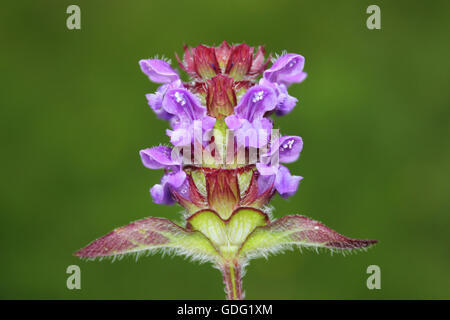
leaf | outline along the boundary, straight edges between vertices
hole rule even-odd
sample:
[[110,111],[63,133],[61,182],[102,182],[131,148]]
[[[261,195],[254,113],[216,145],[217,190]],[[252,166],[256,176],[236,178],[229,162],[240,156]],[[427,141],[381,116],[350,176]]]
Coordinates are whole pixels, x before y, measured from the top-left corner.
[[240,257],[252,257],[266,256],[286,247],[297,246],[336,249],[360,249],[371,245],[378,242],[375,240],[362,240],[349,238],[340,234],[317,221],[311,219],[304,216],[295,215],[293,216],[286,216],[276,220],[269,225],[256,228],[243,245],[240,250]]
[[84,248],[76,252],[74,255],[85,258],[92,258],[114,256],[132,253],[143,253],[147,251],[167,250],[172,252],[190,257],[195,260],[206,261],[214,261],[218,257],[218,253],[212,244],[202,233],[195,231],[191,231],[184,229],[167,219],[161,218],[150,217],[136,221],[130,224],[116,229],[104,236],[94,241]]

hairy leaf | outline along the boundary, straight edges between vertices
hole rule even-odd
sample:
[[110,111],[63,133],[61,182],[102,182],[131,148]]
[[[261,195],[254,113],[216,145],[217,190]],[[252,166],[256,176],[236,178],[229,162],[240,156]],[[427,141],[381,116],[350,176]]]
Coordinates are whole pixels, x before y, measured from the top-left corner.
[[336,249],[355,249],[367,247],[377,242],[376,240],[362,240],[349,238],[340,234],[317,221],[311,219],[303,216],[296,215],[292,216],[286,216],[276,220],[268,225],[256,228],[243,245],[240,250],[240,256],[254,257],[265,256],[278,250],[295,245],[297,246]]
[[76,252],[75,255],[80,257],[89,258],[103,257],[121,255],[129,253],[138,253],[157,250],[159,249],[172,251],[176,254],[180,254],[191,257],[197,260],[214,261],[218,255],[217,251],[208,239],[201,233],[197,231],[188,231],[175,224],[169,220],[161,218],[149,217],[116,229],[108,234],[94,241],[84,248]]

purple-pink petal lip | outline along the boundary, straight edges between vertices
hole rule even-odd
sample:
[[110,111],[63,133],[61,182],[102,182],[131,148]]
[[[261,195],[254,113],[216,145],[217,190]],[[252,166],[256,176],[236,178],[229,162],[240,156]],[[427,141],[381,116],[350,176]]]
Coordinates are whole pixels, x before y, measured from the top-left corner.
[[262,119],[267,112],[273,110],[276,106],[277,102],[276,99],[276,95],[273,89],[267,86],[257,85],[248,90],[241,99],[239,103],[235,108],[235,114],[239,116],[240,118],[248,120],[250,123],[257,119]]
[[303,147],[303,141],[301,137],[295,136],[283,136],[279,142],[279,161],[284,163],[288,163],[295,162],[299,157]]
[[182,187],[184,182],[186,179],[186,173],[182,170],[174,170],[174,172],[167,173],[163,176],[161,180],[161,184],[157,184],[153,186],[150,190],[150,192],[155,203],[171,205],[175,202],[172,196],[171,188],[177,189]]
[[175,202],[167,185],[156,184],[150,189],[150,193],[152,197],[154,202],[158,204],[169,205],[171,205],[175,203]]
[[141,160],[145,166],[151,169],[159,169],[168,168],[177,164],[172,158],[171,153],[172,155],[172,148],[165,146],[156,147],[144,149],[140,151]]
[[303,71],[305,61],[304,57],[298,54],[288,53],[278,58],[272,66],[272,67],[265,71],[263,75],[264,79],[275,83],[284,84],[288,86],[293,83],[300,82],[305,79],[306,75]]
[[176,88],[183,88],[183,83],[179,79],[173,82],[164,84],[159,87],[155,93],[151,94],[145,94],[149,105],[155,113],[160,119],[167,120],[171,120],[174,115],[169,113],[163,109],[163,100],[168,90]]
[[178,80],[179,76],[175,70],[171,68],[171,66],[165,61],[158,59],[143,59],[139,61],[141,69],[149,78],[152,82],[159,83],[169,83]]
[[275,182],[275,187],[279,194],[284,198],[291,196],[296,193],[300,182],[304,177],[299,176],[295,176],[291,175],[288,169],[284,166],[280,165],[280,166],[276,175]]
[[[202,106],[198,98],[191,93],[187,89],[181,88],[176,88],[174,89],[170,89],[166,94],[163,101],[163,107],[165,111],[173,115],[178,118],[177,125],[183,127],[193,122],[193,120],[202,120],[205,115],[206,117],[206,107]],[[176,127],[173,129],[177,129]]]

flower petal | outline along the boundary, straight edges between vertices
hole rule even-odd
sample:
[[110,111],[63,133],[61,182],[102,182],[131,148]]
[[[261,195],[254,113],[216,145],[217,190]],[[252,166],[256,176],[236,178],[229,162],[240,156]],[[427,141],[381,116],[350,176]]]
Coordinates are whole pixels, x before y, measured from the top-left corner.
[[241,99],[239,103],[235,108],[235,112],[239,117],[243,119],[247,119],[249,122],[253,122],[254,119],[262,119],[267,112],[273,110],[277,104],[277,100],[275,91],[271,88],[267,86],[257,85],[248,90],[245,94]]
[[282,116],[291,112],[296,105],[298,101],[298,99],[294,97],[289,95],[285,86],[286,85],[280,85],[278,96],[278,101],[276,111],[276,115],[278,116]]
[[174,116],[164,110],[162,104],[164,97],[166,93],[169,89],[178,88],[183,88],[183,84],[182,84],[181,80],[177,80],[170,83],[161,85],[154,94],[147,94],[146,96],[149,105],[156,114],[158,118],[165,120],[169,120]]
[[288,86],[293,83],[303,81],[307,75],[303,72],[304,64],[305,60],[303,56],[296,54],[292,53],[288,53],[278,58],[272,66],[272,67],[264,72],[263,77],[268,80],[275,83],[284,84]]
[[303,142],[301,137],[295,136],[282,136],[279,141],[279,150],[278,148],[279,156],[279,161],[283,163],[289,163],[293,162],[297,160],[303,147]]
[[241,119],[241,126],[235,131],[234,135],[236,138],[238,148],[245,147],[261,148],[266,145],[269,141],[271,133],[272,127],[272,122],[266,118],[257,119],[250,122],[245,119]]
[[256,164],[256,168],[262,177],[263,176],[273,176],[277,173],[278,169],[276,167],[269,164],[266,164],[259,162],[257,163]]
[[209,116],[204,116],[202,120],[201,121],[201,126],[203,131],[207,131],[212,130],[215,124],[216,120],[216,118]]
[[276,116],[281,116],[286,114],[292,111],[298,101],[298,99],[289,95],[287,89],[285,85],[272,82],[266,79],[262,78],[258,84],[272,88],[276,92],[277,100],[277,105],[275,109]]
[[158,88],[158,91],[153,94],[146,94],[146,97],[148,101],[148,105],[150,106],[157,116],[159,118],[165,120],[170,120],[173,116],[165,111],[162,107],[162,101],[164,96],[162,92]]
[[275,180],[275,188],[282,197],[285,198],[289,197],[296,193],[300,182],[304,178],[300,176],[292,176],[289,171],[285,166],[280,165],[277,172]]
[[170,138],[170,142],[175,146],[185,146],[190,144],[192,140],[191,130],[188,128],[180,128],[175,130],[171,130],[167,129],[166,133]]
[[174,172],[168,173],[163,176],[160,183],[153,186],[150,190],[152,197],[154,202],[158,204],[171,205],[175,203],[172,193],[171,189],[173,188],[175,189],[182,188],[183,184],[186,179],[186,174],[183,170],[179,170]]
[[241,119],[235,114],[233,114],[225,118],[225,124],[226,124],[228,129],[233,130],[235,130],[241,127],[242,123]]
[[178,165],[180,164],[172,159],[172,148],[165,146],[156,146],[158,147],[149,148],[141,150],[140,154],[142,162],[147,168],[154,169],[158,169],[169,168],[174,165]]
[[168,91],[165,96],[163,100],[162,105],[165,111],[175,116],[171,124],[174,129],[183,128],[187,128],[195,120],[202,120],[206,113],[206,109],[194,95],[187,90],[183,88],[176,88]]
[[179,172],[174,172],[167,175],[167,180],[166,182],[172,187],[177,188],[181,187],[186,179],[186,173],[182,170],[177,171]]
[[263,174],[259,175],[257,179],[258,187],[258,196],[260,196],[262,194],[267,192],[274,187],[275,179],[275,174],[271,175],[261,175]]
[[168,63],[162,60],[158,59],[143,59],[139,61],[139,63],[141,68],[144,73],[149,77],[152,82],[159,83],[169,83],[175,81],[179,79],[179,75],[171,67]]
[[289,163],[293,162],[297,160],[303,147],[303,142],[301,137],[295,136],[284,136],[278,139],[272,135],[272,141],[268,152],[260,155],[260,162],[257,167],[261,174],[266,175],[270,174],[267,167],[270,166],[277,168],[280,163]]
[[173,127],[178,128],[174,130],[167,129],[166,133],[170,138],[171,143],[175,146],[183,146],[190,145],[196,138],[199,143],[206,142],[202,140],[208,135],[205,135],[206,132],[213,130],[216,120],[215,118],[208,116],[204,116],[202,120],[193,120],[192,123],[186,123],[182,125],[172,123]]
[[167,184],[162,185],[160,184],[156,184],[150,189],[150,193],[152,197],[154,202],[158,204],[169,205],[171,205],[175,203],[175,201],[172,196],[169,188]]

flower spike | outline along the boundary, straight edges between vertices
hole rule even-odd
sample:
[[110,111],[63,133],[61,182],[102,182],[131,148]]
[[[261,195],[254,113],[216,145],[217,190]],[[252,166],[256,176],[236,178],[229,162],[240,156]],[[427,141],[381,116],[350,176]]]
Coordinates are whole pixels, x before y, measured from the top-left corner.
[[230,45],[225,41],[217,47],[202,45],[192,48],[185,45],[183,60],[176,56],[180,68],[190,76],[190,82],[184,83],[167,61],[156,59],[144,59],[139,62],[140,67],[150,80],[160,85],[156,92],[146,95],[148,103],[158,118],[168,121],[167,134],[172,146],[157,146],[139,151],[142,163],[148,169],[163,170],[161,181],[151,187],[150,193],[155,203],[165,205],[179,204],[184,211],[181,223],[177,224],[165,218],[149,217],[116,229],[76,252],[76,256],[89,259],[109,257],[114,258],[129,254],[139,255],[159,251],[183,255],[202,262],[210,262],[222,273],[227,299],[244,299],[242,281],[244,268],[251,259],[270,255],[291,247],[325,248],[335,251],[362,249],[375,244],[377,240],[363,240],[346,237],[318,222],[300,215],[292,215],[274,219],[268,214],[267,205],[276,194],[286,199],[295,195],[303,177],[292,174],[285,164],[297,161],[303,148],[303,138],[293,135],[280,135],[270,115],[282,116],[292,112],[298,100],[288,94],[288,86],[305,80],[304,57],[293,52],[278,57],[271,67],[267,68],[271,55],[265,58],[265,49],[261,45],[256,49],[245,44]]

